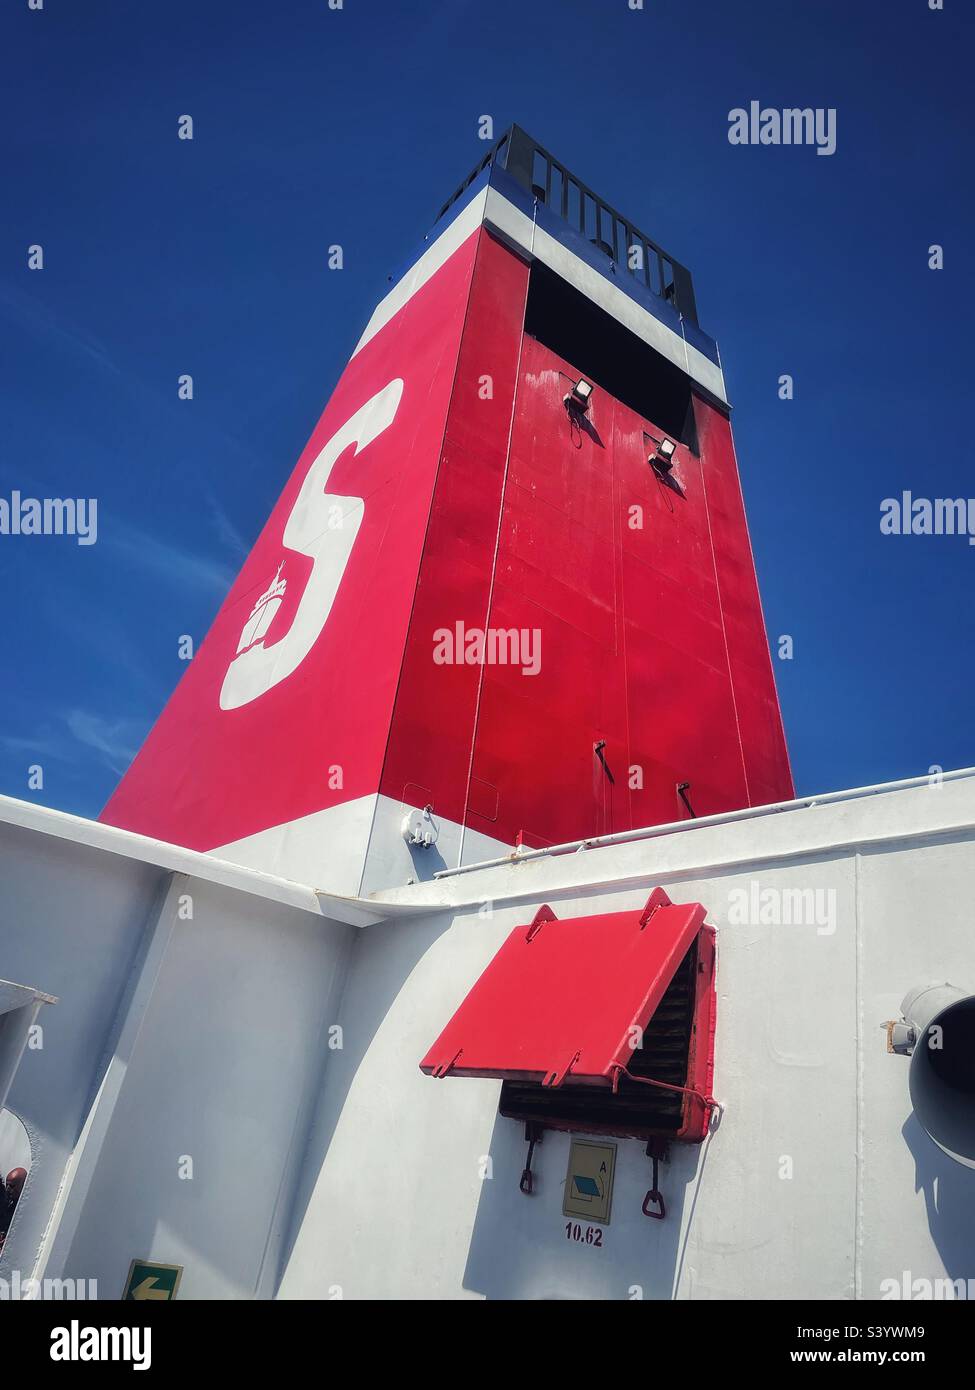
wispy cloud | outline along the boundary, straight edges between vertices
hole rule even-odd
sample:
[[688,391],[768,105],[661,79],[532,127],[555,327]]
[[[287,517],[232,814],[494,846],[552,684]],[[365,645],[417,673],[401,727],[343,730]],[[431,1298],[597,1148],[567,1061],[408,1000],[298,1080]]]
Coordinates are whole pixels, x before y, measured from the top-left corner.
[[202,586],[224,597],[236,576],[232,567],[165,540],[161,540],[129,522],[103,524],[100,542],[117,551],[129,563],[163,581],[170,588],[188,589],[198,592]]
[[22,755],[29,758],[43,758],[66,759],[70,754],[64,737],[45,733],[34,737],[28,737],[16,735],[0,735],[0,747],[7,753],[18,756]]
[[68,320],[63,314],[57,314],[41,299],[9,285],[2,285],[0,289],[0,310],[20,327],[45,342],[65,348],[73,354],[79,354],[100,368],[119,375],[120,369],[110,356],[106,346],[86,330]]
[[77,707],[65,710],[40,726],[36,735],[0,734],[0,749],[14,757],[24,757],[33,761],[52,760],[67,764],[78,763],[80,750],[92,750],[117,775],[121,775],[127,768],[145,736],[146,726],[143,720],[125,716],[110,719]]
[[101,754],[105,762],[117,775],[121,775],[128,767],[139,747],[145,732],[144,726],[141,721],[127,717],[109,718],[80,709],[73,709],[66,712],[65,719],[68,730],[75,741]]
[[209,487],[205,491],[210,512],[219,540],[235,557],[242,561],[246,558],[250,548],[226,511]]

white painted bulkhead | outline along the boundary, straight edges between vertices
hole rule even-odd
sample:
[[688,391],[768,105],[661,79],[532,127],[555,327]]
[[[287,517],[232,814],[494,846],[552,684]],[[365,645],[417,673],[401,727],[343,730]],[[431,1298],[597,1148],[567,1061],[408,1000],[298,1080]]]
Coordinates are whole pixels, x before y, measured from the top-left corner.
[[300,1159],[310,1102],[320,1086],[327,1021],[334,1016],[355,927],[323,917],[311,891],[108,827],[5,801],[0,820],[0,960],[21,979],[42,980],[59,1001],[42,1012],[39,1045],[26,1047],[8,1096],[8,1108],[23,1121],[31,1142],[29,1177],[0,1259],[0,1291],[32,1277],[96,1281],[99,1298],[118,1299],[134,1251],[157,1252],[152,1258],[186,1265],[180,1296],[216,1298],[270,1296],[276,1280],[276,1244]]
[[229,862],[295,880],[306,881],[335,895],[360,896],[386,887],[430,879],[443,868],[473,864],[511,851],[513,846],[434,814],[437,836],[436,845],[424,850],[407,845],[402,829],[404,819],[415,809],[411,804],[376,793],[351,800],[224,845],[212,853]]
[[[887,1053],[884,1026],[912,985],[942,979],[975,991],[971,897],[975,876],[975,776],[969,775],[769,814],[758,811],[657,837],[475,870],[349,901],[115,830],[8,801],[0,806],[0,974],[59,997],[43,1014],[44,1049],[25,1052],[7,1102],[32,1134],[32,1168],[0,1267],[98,1280],[100,1297],[117,1298],[133,1257],[185,1265],[180,1298],[882,1298],[919,1280],[975,1280],[975,1173],[944,1156],[911,1116],[907,1059]],[[599,1248],[567,1240],[561,1200],[570,1138],[550,1132],[535,1152],[536,1195],[524,1197],[517,1186],[526,1154],[523,1126],[497,1117],[498,1081],[424,1077],[417,1064],[510,930],[547,901],[559,917],[640,906],[659,883],[675,901],[701,900],[718,932],[715,1095],[724,1109],[703,1146],[673,1146],[660,1175],[669,1215],[658,1223],[640,1213],[651,1172],[640,1141],[619,1140],[611,1219]],[[179,918],[179,899],[190,892],[194,919]],[[192,1179],[178,1176],[180,1158],[192,1157]],[[773,922],[800,906],[800,923]]]

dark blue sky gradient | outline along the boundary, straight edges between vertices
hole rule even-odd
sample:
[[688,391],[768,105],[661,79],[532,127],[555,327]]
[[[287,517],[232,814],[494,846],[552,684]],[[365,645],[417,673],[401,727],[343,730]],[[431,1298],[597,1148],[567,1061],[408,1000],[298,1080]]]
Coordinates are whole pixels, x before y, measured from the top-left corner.
[[[482,154],[477,117],[490,113],[499,133],[515,119],[694,272],[702,327],[720,342],[769,634],[792,633],[796,659],[775,665],[798,790],[815,792],[973,764],[973,548],[960,538],[880,536],[880,500],[905,488],[925,497],[975,496],[969,429],[972,350],[972,5],[954,0],[933,14],[924,0],[648,0],[641,14],[621,0],[348,0],[338,13],[321,0],[49,0],[43,12],[6,0],[0,18],[4,212],[0,224],[0,317],[3,351],[0,493],[99,498],[99,543],[0,536],[5,641],[0,694],[0,792],[94,816],[180,678],[179,635],[201,639],[292,467],[386,282],[426,231],[439,205]],[[837,107],[838,151],[826,159],[809,148],[735,148],[727,142],[728,111],[756,99],[768,106]],[[44,244],[45,270],[27,271],[26,247]],[[177,377],[193,373],[194,402],[177,400]],[[945,245],[946,269],[927,269],[929,244]],[[796,400],[777,399],[779,374],[794,375]],[[44,790],[27,791],[27,766],[44,765]],[[181,113],[195,119],[193,143],[175,138]],[[345,269],[327,269],[329,244],[345,247]]]

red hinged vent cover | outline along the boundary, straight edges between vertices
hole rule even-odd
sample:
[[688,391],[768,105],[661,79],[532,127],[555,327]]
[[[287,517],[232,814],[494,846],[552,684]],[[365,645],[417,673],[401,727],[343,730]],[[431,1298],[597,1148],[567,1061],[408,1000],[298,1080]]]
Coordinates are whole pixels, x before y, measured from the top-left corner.
[[540,908],[531,924],[515,927],[421,1062],[421,1071],[436,1076],[456,1075],[539,1081],[550,1088],[566,1082],[613,1084],[633,1057],[635,1030],[642,1034],[704,922],[705,908],[699,903],[675,904],[657,887],[643,909],[559,920],[547,906]]

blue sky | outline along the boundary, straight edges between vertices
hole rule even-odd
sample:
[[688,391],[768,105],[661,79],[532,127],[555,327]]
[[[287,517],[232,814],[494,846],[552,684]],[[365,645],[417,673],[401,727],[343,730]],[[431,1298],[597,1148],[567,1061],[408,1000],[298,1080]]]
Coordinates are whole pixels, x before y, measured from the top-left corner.
[[[975,549],[958,537],[881,537],[880,501],[889,495],[975,496],[969,432],[972,320],[971,5],[955,0],[933,13],[925,0],[651,0],[637,13],[623,0],[349,0],[336,12],[323,0],[45,0],[41,11],[7,0],[0,17],[4,214],[0,222],[0,331],[3,353],[0,495],[98,497],[98,544],[79,547],[72,538],[0,536],[5,638],[0,689],[0,792],[95,816],[180,677],[179,635],[201,640],[394,269],[422,237],[440,204],[483,152],[477,119],[519,123],[693,271],[702,326],[720,342],[769,633],[793,635],[795,659],[775,664],[798,791],[810,793],[975,764],[972,712]],[[838,150],[729,145],[728,112],[754,99],[770,107],[835,107]],[[27,246],[44,245],[44,270],[27,270]],[[193,374],[194,401],[177,399],[177,377]],[[193,142],[175,138],[182,113],[194,117]],[[327,247],[344,246],[345,269],[329,271]],[[27,767],[43,765],[44,789],[28,791]],[[928,269],[930,244],[945,246],[945,269]],[[780,374],[794,376],[795,400],[778,399]]]

